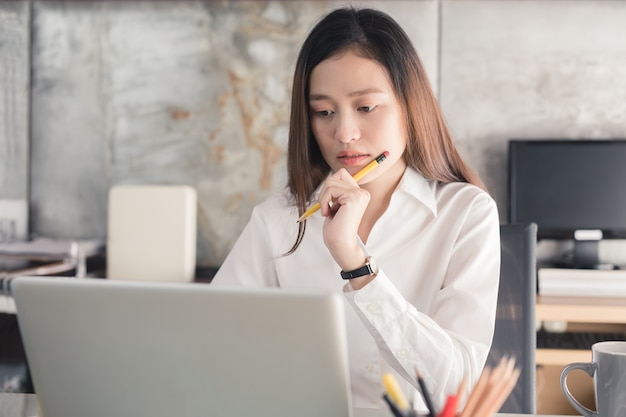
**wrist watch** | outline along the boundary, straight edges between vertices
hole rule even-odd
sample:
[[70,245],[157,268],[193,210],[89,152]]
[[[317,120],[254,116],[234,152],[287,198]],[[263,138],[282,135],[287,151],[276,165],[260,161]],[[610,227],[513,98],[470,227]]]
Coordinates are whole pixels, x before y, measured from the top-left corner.
[[341,271],[341,277],[344,279],[351,279],[360,277],[368,275],[376,275],[379,269],[377,264],[372,256],[368,256],[366,259],[366,264],[363,266],[357,269],[349,271]]

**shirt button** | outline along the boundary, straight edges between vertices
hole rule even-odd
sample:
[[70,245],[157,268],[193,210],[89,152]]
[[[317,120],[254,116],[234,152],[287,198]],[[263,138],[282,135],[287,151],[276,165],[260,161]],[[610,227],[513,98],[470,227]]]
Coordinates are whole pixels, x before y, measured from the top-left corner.
[[376,304],[371,303],[367,305],[366,309],[371,312],[376,311],[378,307]]
[[403,358],[405,358],[407,356],[407,352],[406,349],[400,349],[398,352],[398,357]]
[[366,368],[369,373],[374,373],[375,369],[374,365],[370,364],[368,364]]

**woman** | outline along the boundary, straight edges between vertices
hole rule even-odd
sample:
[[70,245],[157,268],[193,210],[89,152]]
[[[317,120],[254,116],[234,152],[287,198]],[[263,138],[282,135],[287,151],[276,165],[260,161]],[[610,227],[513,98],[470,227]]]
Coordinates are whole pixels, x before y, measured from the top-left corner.
[[[370,9],[342,8],[331,12],[314,26],[299,53],[294,76],[288,150],[288,187],[254,208],[251,219],[217,274],[212,285],[276,286],[340,291],[345,297],[353,405],[358,408],[383,407],[381,375],[391,371],[401,382],[401,387],[418,409],[426,409],[415,382],[415,369],[422,373],[436,407],[441,408],[447,395],[454,393],[465,376],[472,386],[482,371],[490,346],[494,324],[499,274],[499,222],[496,205],[475,174],[468,169],[455,148],[416,51],[407,35],[389,15]],[[357,172],[385,151],[389,156],[358,182],[352,178]],[[301,223],[297,221],[307,208],[318,200],[322,209]]]

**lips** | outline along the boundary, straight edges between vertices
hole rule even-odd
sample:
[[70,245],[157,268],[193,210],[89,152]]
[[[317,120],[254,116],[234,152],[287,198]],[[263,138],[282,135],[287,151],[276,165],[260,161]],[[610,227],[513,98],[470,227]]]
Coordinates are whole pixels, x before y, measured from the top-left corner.
[[359,165],[371,158],[369,154],[357,152],[344,151],[337,154],[337,158],[342,165],[346,166],[350,166]]

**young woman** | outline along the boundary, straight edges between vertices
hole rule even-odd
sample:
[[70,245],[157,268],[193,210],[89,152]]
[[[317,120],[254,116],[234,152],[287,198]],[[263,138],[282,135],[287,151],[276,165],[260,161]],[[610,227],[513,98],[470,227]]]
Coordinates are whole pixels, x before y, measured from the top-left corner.
[[[401,387],[418,409],[426,409],[415,382],[415,369],[421,371],[436,406],[441,408],[447,395],[455,393],[463,377],[467,377],[470,388],[481,373],[490,347],[494,325],[500,261],[499,221],[495,202],[460,157],[448,131],[422,65],[409,38],[393,19],[378,10],[343,8],[331,12],[313,27],[299,54],[294,75],[288,150],[288,187],[255,207],[250,220],[211,285],[277,286],[286,288],[319,289],[341,292],[345,298],[353,403],[356,408],[383,407],[381,375],[391,371],[401,382]],[[352,176],[386,151],[387,158],[357,182]],[[308,207],[318,201],[322,208],[302,222],[297,221]]]

